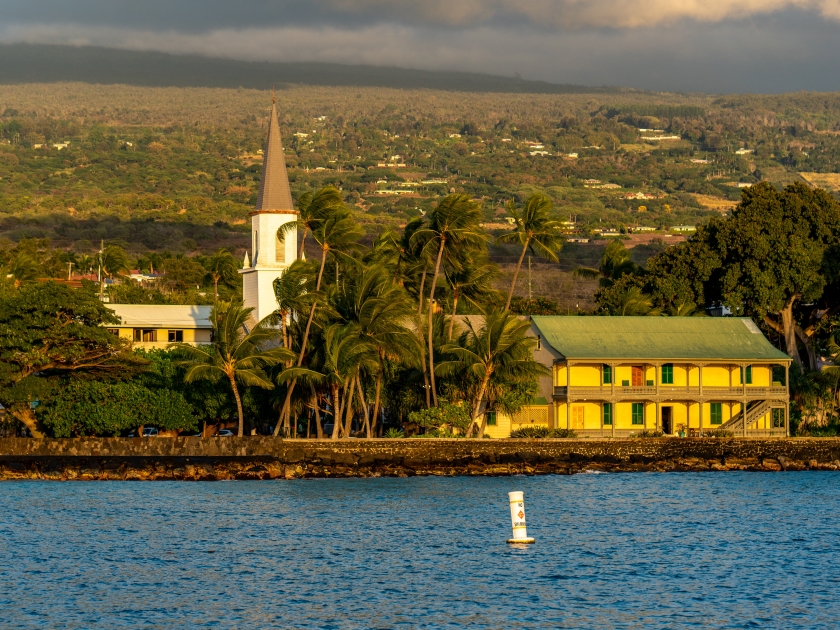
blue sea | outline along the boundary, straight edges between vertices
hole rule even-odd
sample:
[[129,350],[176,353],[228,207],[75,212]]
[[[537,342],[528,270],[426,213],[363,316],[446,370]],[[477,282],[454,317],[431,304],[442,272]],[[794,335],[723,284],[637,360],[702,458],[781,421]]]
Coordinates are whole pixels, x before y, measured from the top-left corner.
[[[840,628],[840,474],[813,472],[764,474],[731,472],[680,474],[582,474],[573,476],[314,480],[246,482],[0,482],[0,628],[793,628]],[[507,492],[524,490],[529,534],[537,539],[534,546],[509,546],[510,522]]]

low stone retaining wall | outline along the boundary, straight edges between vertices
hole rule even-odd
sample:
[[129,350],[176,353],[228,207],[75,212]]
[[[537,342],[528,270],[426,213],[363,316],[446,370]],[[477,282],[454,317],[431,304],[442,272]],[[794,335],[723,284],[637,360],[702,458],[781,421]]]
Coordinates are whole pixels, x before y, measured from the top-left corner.
[[673,439],[587,440],[547,439],[467,440],[463,439],[291,440],[267,437],[221,438],[150,438],[0,439],[0,479],[103,480],[175,480],[286,479],[314,477],[353,477],[441,475],[570,474],[587,471],[692,471],[733,470],[770,471],[795,470],[840,470],[840,438],[742,439]]

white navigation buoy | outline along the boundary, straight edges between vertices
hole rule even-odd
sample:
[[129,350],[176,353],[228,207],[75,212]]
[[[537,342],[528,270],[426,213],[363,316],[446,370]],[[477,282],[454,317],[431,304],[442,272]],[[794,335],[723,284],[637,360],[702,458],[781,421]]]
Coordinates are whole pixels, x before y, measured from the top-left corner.
[[527,537],[526,523],[524,509],[524,495],[522,491],[515,491],[508,493],[509,498],[512,528],[512,538],[507,540],[507,543],[528,544],[534,544],[536,539]]

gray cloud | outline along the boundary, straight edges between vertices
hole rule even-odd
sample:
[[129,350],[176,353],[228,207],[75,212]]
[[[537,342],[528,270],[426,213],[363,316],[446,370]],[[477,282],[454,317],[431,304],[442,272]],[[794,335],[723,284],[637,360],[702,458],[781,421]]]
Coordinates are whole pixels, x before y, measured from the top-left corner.
[[835,60],[840,57],[840,0],[346,0],[220,2],[212,0],[124,2],[120,0],[27,0],[0,0],[0,41],[92,45],[270,61],[324,61],[511,74],[518,72],[527,78],[590,85],[623,85],[650,89],[722,92],[745,91],[840,90]]

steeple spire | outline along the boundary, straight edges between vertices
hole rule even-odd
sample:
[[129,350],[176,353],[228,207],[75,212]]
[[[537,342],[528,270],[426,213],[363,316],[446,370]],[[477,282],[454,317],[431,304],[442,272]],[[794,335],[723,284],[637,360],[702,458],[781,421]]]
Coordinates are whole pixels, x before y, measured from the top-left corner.
[[272,103],[267,140],[264,152],[264,161],[258,197],[255,210],[259,212],[295,212],[290,191],[283,147],[277,119],[275,97],[272,90]]

